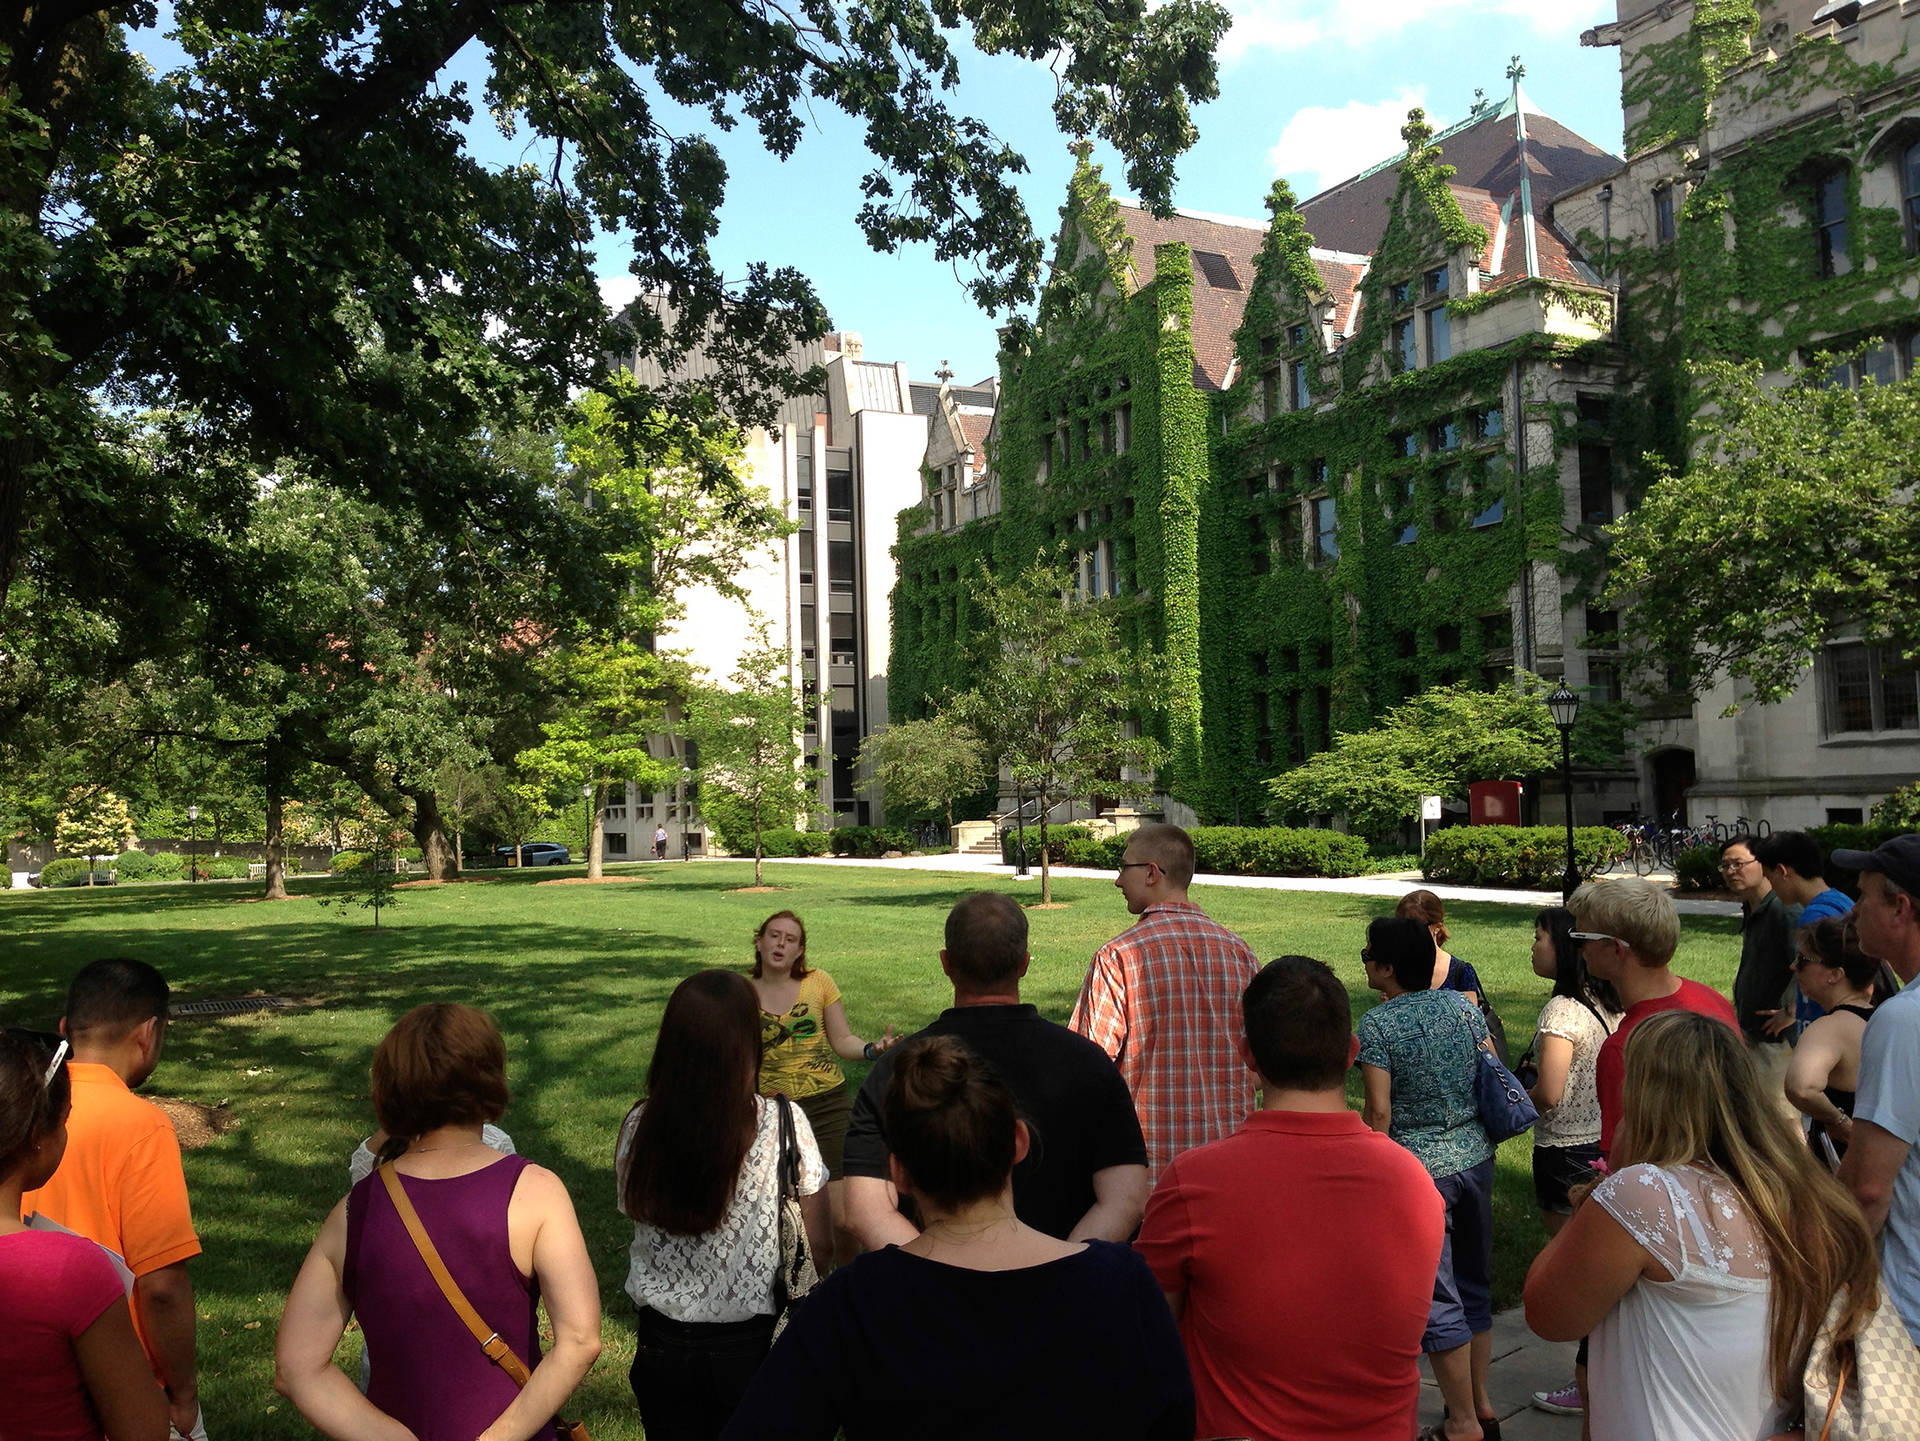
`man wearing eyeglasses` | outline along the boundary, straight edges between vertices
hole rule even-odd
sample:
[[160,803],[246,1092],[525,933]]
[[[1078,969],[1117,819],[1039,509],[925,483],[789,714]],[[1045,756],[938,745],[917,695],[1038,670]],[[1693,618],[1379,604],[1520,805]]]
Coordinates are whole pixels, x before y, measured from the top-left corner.
[[95,1242],[123,1261],[134,1277],[130,1299],[137,1334],[166,1396],[175,1435],[205,1441],[197,1389],[194,1296],[185,1263],[202,1250],[192,1225],[179,1144],[170,1121],[157,1107],[133,1094],[157,1066],[164,1043],[169,990],[158,970],[138,960],[104,959],[86,965],[71,982],[61,1029],[73,1046],[69,1070],[73,1095],[66,1155],[49,1184],[22,1197],[22,1214],[35,1213]]
[[1580,945],[1589,974],[1614,983],[1624,1007],[1622,1019],[1600,1048],[1596,1062],[1596,1086],[1601,1115],[1601,1151],[1608,1156],[1621,1113],[1626,1038],[1640,1022],[1665,1010],[1686,1009],[1708,1015],[1738,1029],[1734,1010],[1716,990],[1672,973],[1670,965],[1679,941],[1679,918],[1667,891],[1642,878],[1620,878],[1587,883],[1575,890],[1568,903],[1577,923],[1571,937]]
[[1233,1134],[1253,1107],[1254,1077],[1237,1051],[1241,997],[1261,966],[1245,941],[1205,915],[1186,895],[1195,869],[1192,839],[1177,825],[1143,825],[1129,840],[1115,881],[1137,923],[1095,953],[1068,1026],[1099,1045],[1116,1064],[1134,1099],[1155,1176],[1180,1152]]
[[1796,915],[1773,890],[1750,838],[1738,835],[1721,844],[1720,869],[1724,886],[1742,903],[1741,954],[1731,996],[1742,1033],[1750,1046],[1777,1108],[1797,1122],[1799,1117],[1785,1097],[1785,1077],[1792,1055],[1788,1037],[1794,1026],[1794,1010],[1787,1002],[1794,978]]

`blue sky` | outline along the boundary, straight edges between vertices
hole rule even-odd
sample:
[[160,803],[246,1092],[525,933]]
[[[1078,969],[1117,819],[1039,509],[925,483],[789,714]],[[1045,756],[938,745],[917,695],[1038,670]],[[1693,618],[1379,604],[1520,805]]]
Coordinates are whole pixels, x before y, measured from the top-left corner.
[[[1537,106],[1592,142],[1619,151],[1618,49],[1582,49],[1579,32],[1616,16],[1614,0],[1225,0],[1236,21],[1221,50],[1220,98],[1195,112],[1201,139],[1181,163],[1175,203],[1190,209],[1257,218],[1272,177],[1284,174],[1303,197],[1393,154],[1407,108],[1421,103],[1439,127],[1465,116],[1478,87],[1499,99],[1511,55],[1519,53],[1526,68],[1525,88]],[[862,333],[868,358],[906,362],[914,379],[929,379],[944,359],[965,383],[994,373],[997,319],[978,311],[953,272],[922,246],[883,256],[870,250],[854,221],[868,160],[857,125],[816,104],[816,121],[796,155],[783,165],[760,148],[751,125],[717,137],[731,175],[715,252],[724,272],[737,275],[753,260],[796,267],[812,280],[837,327]],[[1042,65],[983,57],[962,46],[960,89],[948,99],[953,108],[982,118],[1029,160],[1020,188],[1036,232],[1051,238],[1072,162],[1051,115],[1052,77]],[[473,142],[484,156],[502,163],[540,157],[524,139],[501,138],[481,112]],[[611,298],[632,295],[618,237],[602,237],[597,264]],[[483,56],[463,52],[451,69],[478,93]],[[148,32],[143,47],[157,66],[177,63],[179,53]],[[1123,191],[1123,168],[1112,153],[1100,153],[1110,182]]]

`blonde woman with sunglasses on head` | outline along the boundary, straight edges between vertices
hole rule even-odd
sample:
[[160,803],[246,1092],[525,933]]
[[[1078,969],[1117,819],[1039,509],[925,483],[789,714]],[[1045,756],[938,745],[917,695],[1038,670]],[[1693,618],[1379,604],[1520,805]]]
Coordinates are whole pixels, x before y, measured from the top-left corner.
[[45,1185],[57,1170],[66,1149],[66,1120],[71,1107],[67,1041],[62,1037],[9,1029],[0,1035],[0,1374],[5,1377],[5,1401],[0,1403],[0,1434],[12,1441],[164,1441],[168,1431],[167,1403],[135,1336],[124,1281],[98,1244],[58,1228],[30,1227],[20,1219],[22,1194]]
[[1627,1041],[1623,1116],[1611,1155],[1612,1173],[1586,1196],[1577,1198],[1574,1216],[1533,1263],[1524,1291],[1528,1325],[1546,1340],[1572,1340],[1591,1332],[1589,1420],[1594,1441],[1763,1441],[1799,1410],[1807,1352],[1835,1295],[1845,1286],[1851,1299],[1840,1333],[1850,1338],[1878,1301],[1878,1265],[1860,1211],[1779,1112],[1748,1049],[1730,1026],[1694,1012],[1669,1012],[1646,1020]]

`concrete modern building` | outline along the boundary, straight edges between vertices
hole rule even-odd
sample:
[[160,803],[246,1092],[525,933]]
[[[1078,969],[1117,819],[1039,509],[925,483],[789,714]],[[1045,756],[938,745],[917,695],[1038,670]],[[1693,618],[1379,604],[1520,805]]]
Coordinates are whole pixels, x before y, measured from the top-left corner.
[[[685,597],[685,615],[655,639],[660,648],[686,651],[710,676],[724,681],[761,625],[789,652],[791,682],[811,700],[803,754],[824,773],[814,813],[801,821],[812,826],[878,823],[882,802],[877,784],[856,770],[860,742],[886,722],[893,528],[898,511],[925,494],[921,465],[927,452],[930,417],[940,414],[942,387],[912,383],[904,364],[867,360],[859,334],[837,331],[798,358],[800,366],[822,365],[826,384],[820,394],[786,400],[775,425],[746,434],[745,465],[747,482],[764,488],[799,529],[736,577],[748,595],[744,604],[704,591]],[[697,789],[643,794],[630,787],[624,803],[609,804],[604,811],[606,851],[614,857],[647,853],[658,825],[669,831],[670,855],[706,850],[712,840],[698,813]],[[663,376],[643,359],[633,364],[642,383],[659,383]],[[663,735],[656,752],[666,757],[681,741]],[[683,378],[698,378],[698,357]]]

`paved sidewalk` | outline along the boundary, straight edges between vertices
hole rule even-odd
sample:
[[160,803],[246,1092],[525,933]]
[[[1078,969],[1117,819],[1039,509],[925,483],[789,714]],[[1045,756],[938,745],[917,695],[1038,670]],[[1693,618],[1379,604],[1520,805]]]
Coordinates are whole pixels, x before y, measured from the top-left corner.
[[[1416,870],[1346,878],[1283,877],[1198,875],[1193,882],[1195,888],[1214,886],[1397,898],[1411,888],[1426,885]],[[994,876],[1014,880],[1013,869],[992,855],[938,854],[886,860],[836,857],[778,858],[776,864],[856,867]],[[1444,900],[1486,902],[1538,908],[1561,903],[1560,892],[1440,885],[1427,886]],[[1676,898],[1676,907],[1681,915],[1739,916],[1738,902]],[[1113,881],[1113,872],[1088,868],[1060,866],[1051,869],[1056,878]],[[1040,874],[1036,865],[1026,879],[1037,885]],[[1656,875],[1656,882],[1671,878]]]
[[[1549,1415],[1530,1407],[1534,1392],[1557,1389],[1572,1379],[1576,1344],[1544,1342],[1528,1332],[1519,1306],[1494,1315],[1492,1356],[1488,1376],[1488,1390],[1502,1425],[1503,1441],[1577,1441],[1581,1434],[1581,1418]],[[1441,1422],[1443,1409],[1440,1394],[1423,1363],[1423,1382],[1419,1420],[1422,1426]]]

